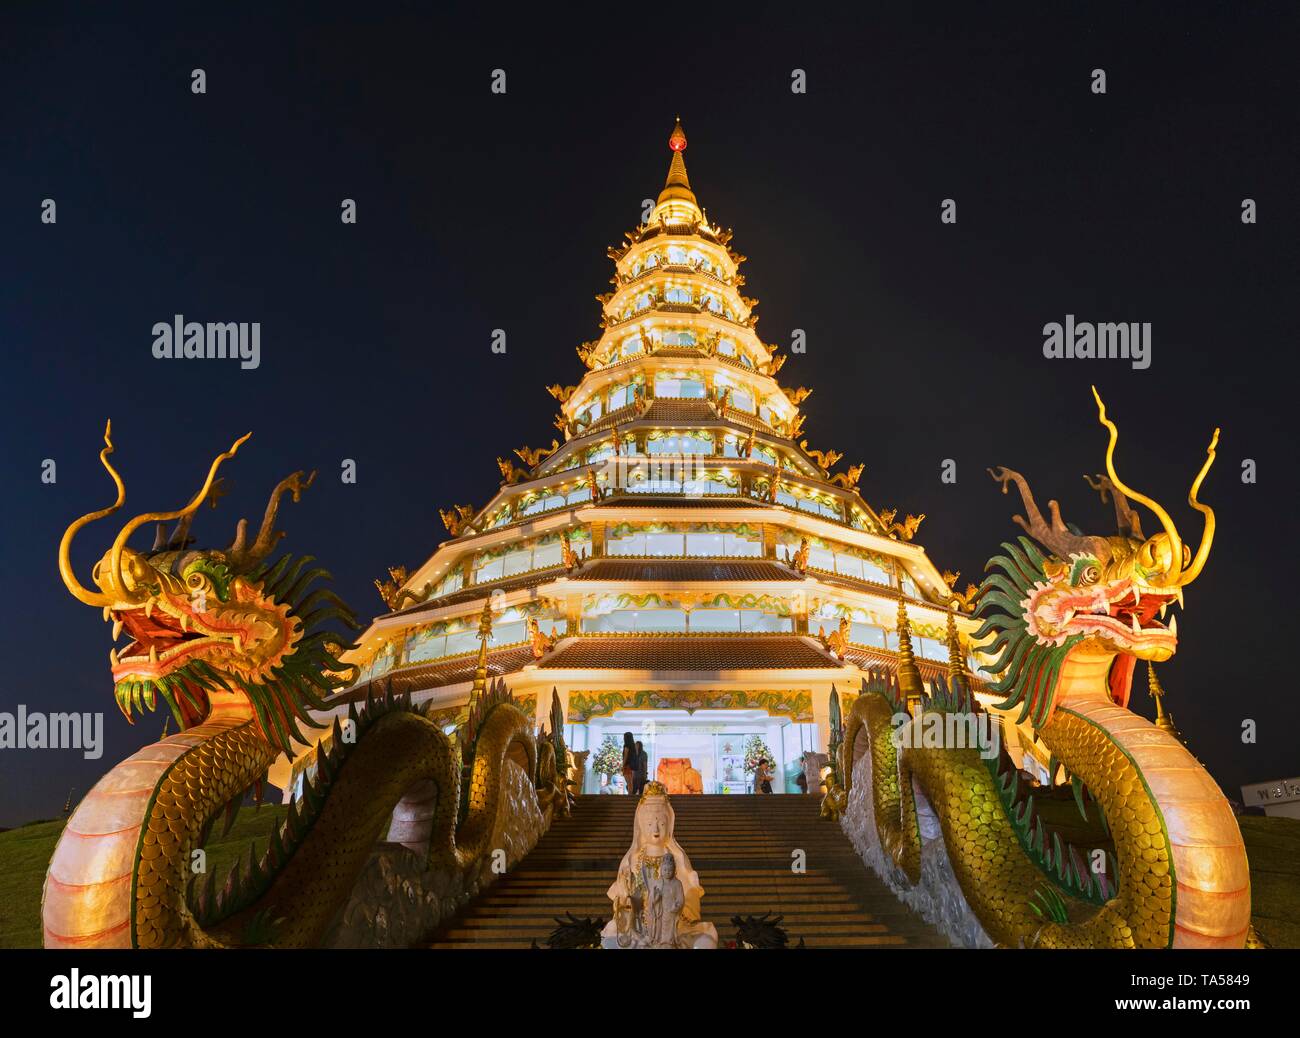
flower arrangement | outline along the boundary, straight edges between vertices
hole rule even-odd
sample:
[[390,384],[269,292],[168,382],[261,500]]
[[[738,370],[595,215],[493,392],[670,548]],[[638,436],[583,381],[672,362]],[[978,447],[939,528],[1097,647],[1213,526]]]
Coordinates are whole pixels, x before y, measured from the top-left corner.
[[612,735],[606,735],[593,756],[592,767],[595,773],[612,777],[622,772],[622,749]]
[[754,734],[747,737],[744,746],[744,771],[752,774],[757,768],[760,761],[765,759],[775,764],[775,757],[760,735]]

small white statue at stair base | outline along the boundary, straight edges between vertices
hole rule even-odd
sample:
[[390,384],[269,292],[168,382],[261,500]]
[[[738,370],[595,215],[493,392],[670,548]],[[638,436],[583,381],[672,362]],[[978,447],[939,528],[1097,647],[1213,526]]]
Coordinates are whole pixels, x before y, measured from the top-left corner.
[[717,948],[716,927],[700,919],[700,903],[704,892],[686,854],[673,836],[675,816],[664,785],[657,782],[647,783],[635,813],[632,845],[620,862],[617,879],[607,892],[613,904],[613,917],[602,932],[602,946],[606,948]]

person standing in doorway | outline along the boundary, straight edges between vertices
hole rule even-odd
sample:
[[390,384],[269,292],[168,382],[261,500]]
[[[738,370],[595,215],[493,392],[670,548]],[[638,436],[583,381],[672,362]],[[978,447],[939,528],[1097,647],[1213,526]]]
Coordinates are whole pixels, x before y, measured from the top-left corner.
[[761,759],[755,769],[754,782],[754,793],[772,794],[772,789],[770,763],[765,759]]
[[640,795],[644,790],[648,777],[648,755],[641,742],[637,740],[635,744],[637,755],[637,762],[634,783],[634,793]]
[[638,753],[636,743],[631,732],[627,730],[623,737],[623,747],[622,774],[625,781],[626,792],[631,795],[634,791],[635,779],[638,761]]

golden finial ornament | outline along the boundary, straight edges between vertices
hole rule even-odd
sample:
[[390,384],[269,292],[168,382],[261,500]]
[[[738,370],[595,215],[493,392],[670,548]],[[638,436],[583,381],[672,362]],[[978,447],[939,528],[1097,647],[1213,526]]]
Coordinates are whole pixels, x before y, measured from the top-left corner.
[[492,631],[492,617],[491,602],[490,598],[485,600],[479,623],[479,630],[480,646],[471,693],[471,702],[486,689],[488,644]]
[[954,607],[950,604],[947,614],[947,641],[949,652],[948,674],[950,678],[967,678],[966,661],[961,645],[960,636],[956,623]]
[[639,802],[643,802],[649,798],[654,797],[660,797],[666,800],[670,797],[665,786],[661,783],[657,781],[648,781],[644,787]]
[[924,692],[924,684],[915,660],[911,639],[910,622],[907,614],[905,598],[900,592],[897,625],[898,649],[898,661],[897,672],[899,688],[904,698],[909,712],[919,705]]
[[1159,681],[1153,664],[1149,660],[1147,664],[1148,674],[1148,693],[1154,701],[1156,706],[1156,714],[1155,725],[1185,745],[1186,741],[1174,722],[1172,716],[1164,710],[1163,697],[1165,693]]
[[684,202],[698,215],[698,203],[690,185],[683,156],[687,143],[687,138],[678,119],[667,144],[673,154],[665,184],[657,200],[657,207],[669,202]]

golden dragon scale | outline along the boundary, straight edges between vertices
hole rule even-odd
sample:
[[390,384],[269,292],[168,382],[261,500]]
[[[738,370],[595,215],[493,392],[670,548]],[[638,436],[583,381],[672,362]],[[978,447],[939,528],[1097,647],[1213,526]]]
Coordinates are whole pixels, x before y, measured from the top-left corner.
[[[486,719],[477,739],[467,814],[457,825],[462,763],[457,748],[437,726],[399,701],[371,709],[380,714],[341,761],[327,787],[307,795],[320,797],[320,807],[293,814],[275,838],[281,849],[244,868],[238,882],[266,890],[210,926],[197,916],[191,886],[194,856],[209,821],[260,777],[274,756],[249,720],[214,721],[148,746],[110,771],[82,801],[61,838],[49,868],[42,905],[46,947],[83,948],[225,947],[254,943],[285,947],[315,947],[348,897],[377,842],[386,837],[426,854],[428,867],[462,874],[481,869],[488,862],[491,838],[505,809],[503,773],[508,766],[533,775],[537,753],[531,718],[511,704],[499,704]],[[276,922],[272,938],[249,941],[249,925],[260,917]]]
[[[999,739],[1047,747],[1046,783],[1026,783],[1005,749],[921,737],[925,731],[953,731],[947,721],[991,719],[974,695],[959,651],[950,663],[948,682],[924,691],[910,655],[900,606],[900,663],[896,672],[873,672],[847,718],[837,762],[842,785],[828,791],[825,811],[840,818],[864,857],[892,886],[960,942],[1016,947],[1213,948],[1261,945],[1251,926],[1250,876],[1245,847],[1232,809],[1218,785],[1175,735],[1161,708],[1153,664],[1169,659],[1178,647],[1176,619],[1164,620],[1207,561],[1215,527],[1214,513],[1197,496],[1216,454],[1218,429],[1188,495],[1189,504],[1205,517],[1202,541],[1194,553],[1163,506],[1122,482],[1113,460],[1119,432],[1096,395],[1099,420],[1109,433],[1105,474],[1088,480],[1114,508],[1119,534],[1088,537],[1064,522],[1055,500],[1043,516],[1023,475],[1005,468],[989,471],[1004,491],[1017,488],[1026,514],[1014,519],[1029,536],[1003,544],[978,592],[982,627],[973,635],[985,651]],[[1136,661],[1146,660],[1162,726],[1153,724],[1127,708]],[[1073,845],[1059,815],[1044,823],[1044,805],[1070,790],[1083,822],[1083,848]],[[1144,537],[1135,501],[1156,515],[1162,532]]]
[[[250,790],[259,792],[269,765],[281,754],[310,743],[299,726],[322,726],[315,718],[334,712],[326,699],[348,682],[348,633],[357,625],[346,605],[318,582],[329,575],[308,557],[268,558],[281,536],[275,525],[281,499],[310,487],[313,476],[295,472],[275,487],[255,538],[241,519],[228,549],[192,549],[189,526],[200,505],[214,494],[217,471],[249,437],[242,437],[212,462],[200,489],[182,509],[139,515],[124,525],[93,571],[94,589],[81,585],[71,561],[71,542],[81,529],[119,510],[125,499],[125,485],[108,459],[114,450],[108,426],[100,458],[117,491],[116,501],[71,523],[59,546],[59,571],[73,597],[96,608],[128,644],[110,650],[115,699],[128,721],[136,711],[167,707],[182,731],[140,750],[106,774],[75,809],[54,852],[43,893],[44,943],[57,948],[310,947],[337,938],[338,917],[382,844],[401,852],[417,880],[430,879],[429,895],[405,921],[421,932],[494,879],[502,850],[516,861],[544,830],[550,815],[569,806],[554,763],[564,746],[557,735],[540,762],[531,720],[499,682],[489,687],[481,665],[469,724],[454,741],[393,688],[353,690],[346,719],[335,714],[333,731],[316,745],[300,791],[260,857],[252,849],[218,889],[202,848],[217,816],[231,818]],[[148,522],[158,525],[155,546],[147,552],[128,547],[131,533]],[[484,651],[490,634],[490,612],[484,611]],[[163,523],[178,522],[169,536]]]

